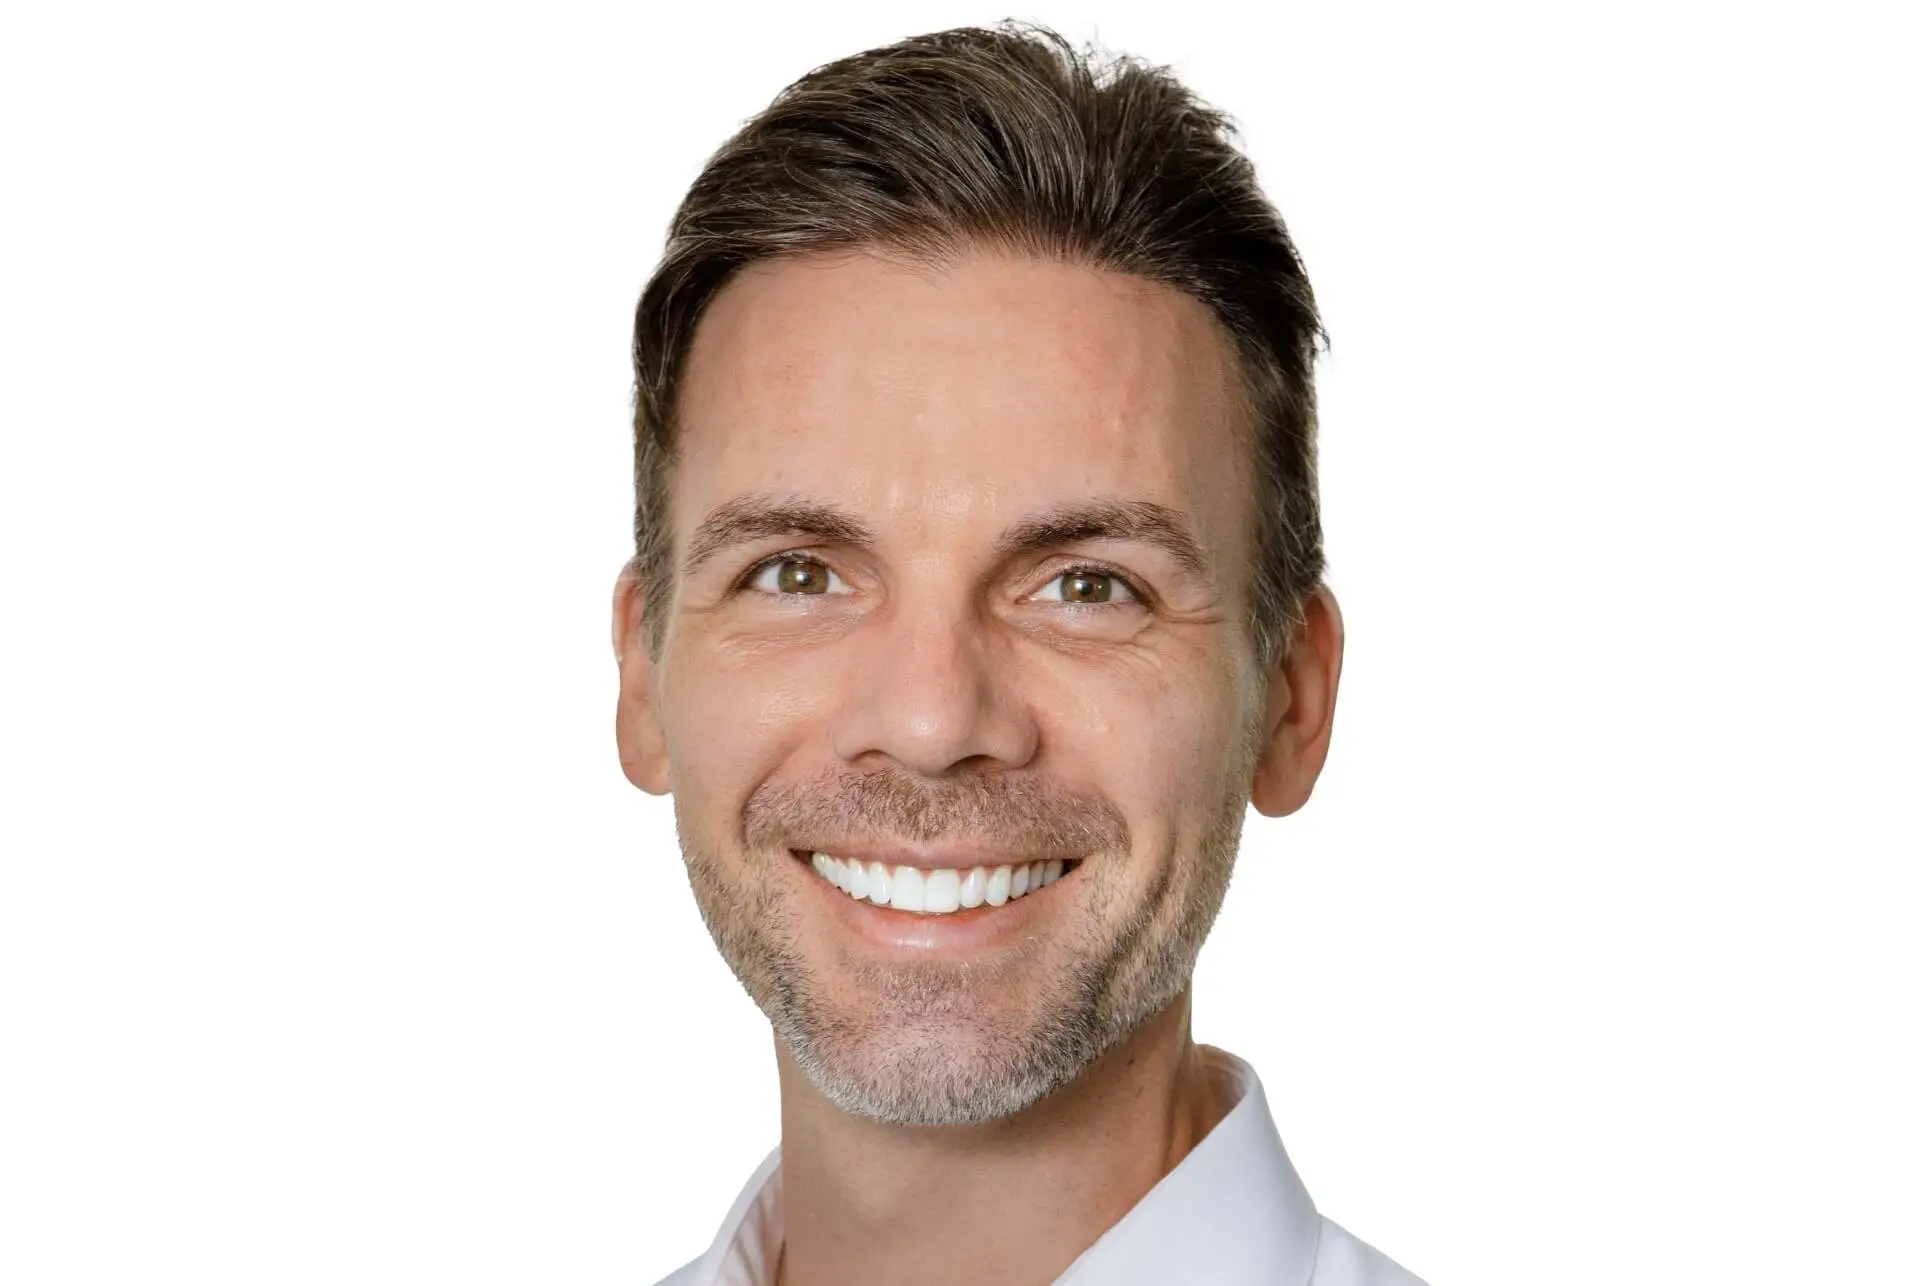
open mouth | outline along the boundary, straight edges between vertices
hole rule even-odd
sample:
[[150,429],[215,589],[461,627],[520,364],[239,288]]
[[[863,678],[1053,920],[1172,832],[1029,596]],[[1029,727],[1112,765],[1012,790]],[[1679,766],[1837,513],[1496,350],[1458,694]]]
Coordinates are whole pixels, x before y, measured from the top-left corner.
[[911,913],[937,916],[985,906],[998,907],[1026,896],[1066,876],[1079,865],[1079,861],[1057,859],[1005,865],[964,868],[925,868],[838,857],[826,853],[793,851],[796,858],[808,862],[821,878],[856,900]]

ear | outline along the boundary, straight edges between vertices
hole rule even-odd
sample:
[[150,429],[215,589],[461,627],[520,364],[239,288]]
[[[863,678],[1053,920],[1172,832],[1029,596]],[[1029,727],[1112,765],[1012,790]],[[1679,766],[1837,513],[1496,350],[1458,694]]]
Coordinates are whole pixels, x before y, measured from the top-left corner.
[[1307,802],[1327,756],[1344,648],[1344,627],[1340,608],[1330,589],[1322,584],[1304,605],[1304,618],[1269,678],[1268,697],[1263,717],[1261,748],[1254,772],[1251,801],[1261,814],[1277,817],[1292,813]]
[[664,733],[658,710],[655,684],[656,666],[648,650],[642,621],[644,601],[639,582],[630,563],[618,576],[613,595],[613,646],[619,669],[619,691],[616,715],[616,736],[621,764],[628,779],[639,789],[655,795],[670,793],[670,776]]

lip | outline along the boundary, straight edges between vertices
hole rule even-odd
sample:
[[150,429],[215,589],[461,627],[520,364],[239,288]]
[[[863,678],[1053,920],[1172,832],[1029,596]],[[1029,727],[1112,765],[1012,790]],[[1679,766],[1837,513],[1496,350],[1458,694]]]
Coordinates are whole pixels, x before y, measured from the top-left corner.
[[[1037,937],[1047,916],[1063,905],[1056,891],[1069,885],[1069,876],[998,907],[985,906],[934,915],[900,911],[855,899],[819,877],[809,866],[811,852],[788,851],[795,860],[794,874],[809,890],[800,896],[818,899],[825,920],[842,936],[883,952],[921,956],[975,956],[1010,950]],[[957,850],[948,850],[923,863],[898,850],[830,849],[817,850],[847,857],[936,869],[946,866],[1006,864],[1003,858],[988,862],[978,850],[964,860]]]

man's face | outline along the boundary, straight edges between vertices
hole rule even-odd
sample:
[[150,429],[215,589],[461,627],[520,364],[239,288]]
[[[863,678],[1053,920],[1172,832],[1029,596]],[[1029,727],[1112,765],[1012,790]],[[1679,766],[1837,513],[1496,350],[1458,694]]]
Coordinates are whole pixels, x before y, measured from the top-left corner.
[[1245,810],[1264,687],[1242,624],[1251,550],[1250,486],[1229,342],[1201,304],[1167,288],[1094,269],[978,254],[941,270],[847,254],[754,266],[727,285],[701,320],[682,386],[673,503],[676,586],[657,666],[623,699],[654,725],[694,891],[719,947],[813,1084],[842,1107],[882,1120],[928,1124],[984,1121],[1018,1111],[1065,1082],[1182,992],[1222,897]]

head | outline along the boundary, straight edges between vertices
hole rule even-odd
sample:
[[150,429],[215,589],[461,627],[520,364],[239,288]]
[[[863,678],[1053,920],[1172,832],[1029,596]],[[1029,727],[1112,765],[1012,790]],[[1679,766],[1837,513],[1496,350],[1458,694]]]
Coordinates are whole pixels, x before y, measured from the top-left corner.
[[[690,882],[718,946],[812,1085],[839,1106],[885,1122],[957,1125],[1009,1116],[1069,1081],[1182,994],[1225,892],[1247,803],[1278,815],[1304,803],[1326,753],[1342,645],[1339,611],[1324,586],[1315,480],[1312,363],[1320,333],[1310,288],[1284,227],[1228,136],[1228,124],[1163,72],[1123,60],[1101,69],[1048,31],[1011,27],[924,36],[819,68],[784,92],[713,157],[679,210],[636,317],[636,552],[615,589],[622,764],[637,786],[672,794]],[[1011,896],[1049,862],[1058,879]]]

